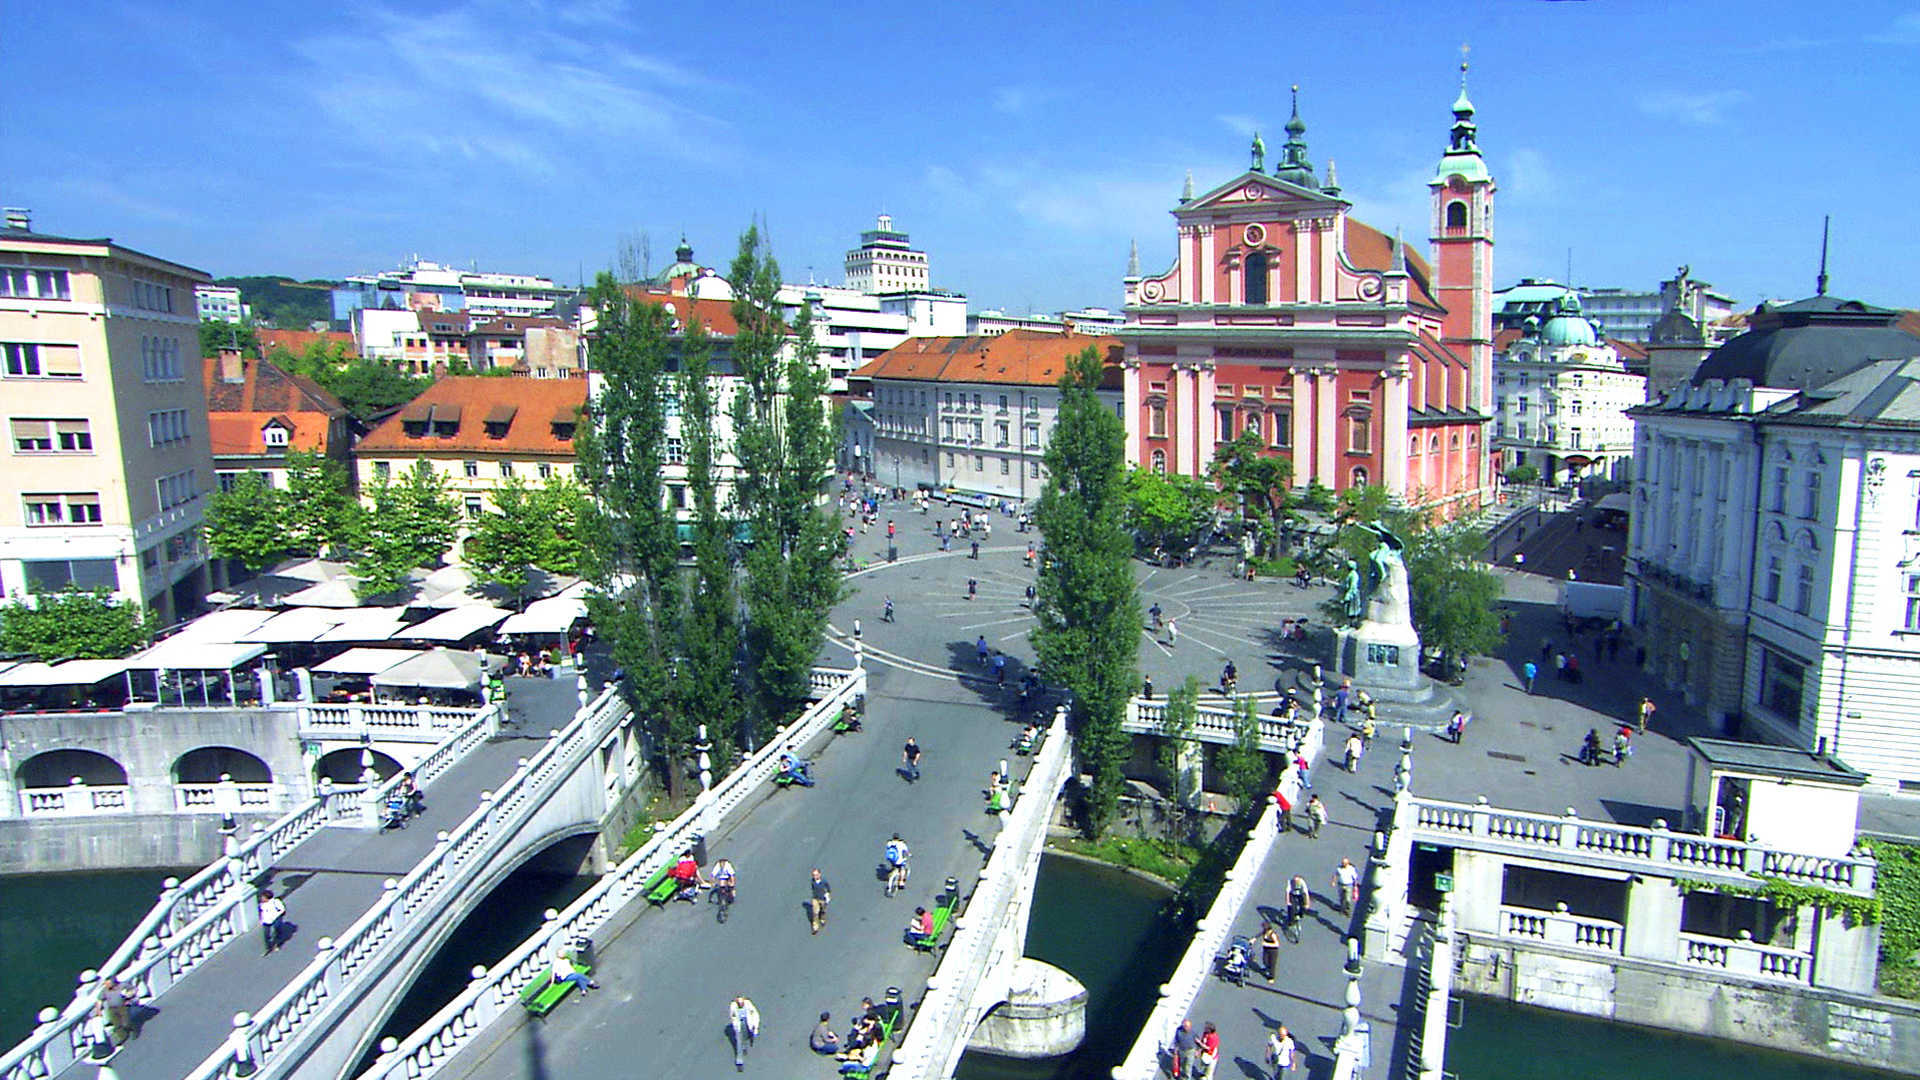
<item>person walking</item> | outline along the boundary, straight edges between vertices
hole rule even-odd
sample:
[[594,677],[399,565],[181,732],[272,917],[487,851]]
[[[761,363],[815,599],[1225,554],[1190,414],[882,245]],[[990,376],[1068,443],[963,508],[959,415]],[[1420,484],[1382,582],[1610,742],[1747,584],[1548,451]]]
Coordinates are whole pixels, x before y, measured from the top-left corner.
[[1357,902],[1359,885],[1359,871],[1347,856],[1342,858],[1333,876],[1333,882],[1338,890],[1342,915],[1351,914]]
[[1364,752],[1364,747],[1358,734],[1354,733],[1349,735],[1344,745],[1345,768],[1350,774],[1355,772]]
[[1146,700],[1151,701],[1154,697],[1154,687],[1150,675],[1143,676],[1142,697]]
[[734,1062],[737,1072],[743,1072],[745,1055],[755,1040],[760,1024],[760,1016],[753,1002],[744,996],[736,996],[729,1004],[728,1012],[734,1051]]
[[284,921],[287,914],[286,904],[270,890],[261,890],[259,906],[259,915],[263,936],[265,954],[272,954],[284,941]]
[[1198,1053],[1198,1069],[1197,1076],[1212,1077],[1219,1058],[1221,1038],[1214,1023],[1207,1021],[1199,1038]]
[[1643,696],[1638,707],[1638,733],[1645,733],[1656,708],[1650,697]]
[[1309,799],[1306,809],[1306,814],[1308,821],[1307,833],[1310,839],[1317,839],[1321,829],[1329,821],[1329,814],[1323,802],[1318,795],[1314,794]]
[[967,582],[967,598],[971,601],[976,598],[978,589],[978,584],[975,578],[970,577]]
[[827,909],[831,899],[830,885],[818,868],[813,868],[810,877],[810,897],[808,901],[808,909],[812,934],[817,935],[826,922]]
[[1599,763],[1600,747],[1600,740],[1596,729],[1590,728],[1583,740],[1579,756],[1580,763],[1587,766],[1594,766]]
[[1302,790],[1311,790],[1310,764],[1304,753],[1297,753],[1294,762],[1300,782]]
[[976,654],[978,663],[984,669],[987,665],[991,651],[983,635],[979,635],[976,641]]
[[1283,1080],[1284,1076],[1293,1072],[1298,1067],[1299,1055],[1297,1045],[1285,1025],[1280,1025],[1269,1037],[1267,1049],[1267,1061],[1274,1069],[1274,1080]]
[[888,869],[888,873],[884,894],[889,897],[904,888],[910,872],[909,863],[911,853],[908,845],[896,831],[886,844],[883,853],[883,858]]
[[1280,947],[1279,935],[1271,922],[1263,922],[1259,943],[1262,949],[1263,965],[1266,979],[1270,984],[1275,981]]
[[1456,709],[1449,720],[1446,730],[1452,742],[1457,746],[1461,743],[1468,720],[1468,715],[1465,711]]
[[1025,597],[1027,606],[1031,609],[1034,607],[1036,599],[1036,587],[1030,583],[1025,586]]
[[116,1046],[124,1044],[133,1034],[131,1015],[132,996],[124,985],[115,977],[110,975],[103,979],[99,1003],[110,1041]]
[[902,758],[906,776],[909,782],[917,781],[920,776],[920,766],[921,750],[914,736],[909,735],[904,745]]
[[1538,667],[1534,661],[1528,660],[1523,666],[1522,670],[1524,679],[1525,692],[1530,695],[1534,692],[1534,686],[1538,673]]
[[1193,1074],[1198,1045],[1198,1040],[1190,1019],[1183,1019],[1174,1034],[1171,1049],[1172,1067],[1171,1072],[1175,1080],[1189,1080]]
[[979,540],[973,539],[970,545],[970,559],[977,560],[979,555],[980,545]]
[[1632,730],[1623,724],[1615,734],[1613,742],[1613,765],[1617,768],[1621,766],[1626,758],[1631,756],[1632,751],[1631,740]]
[[1165,623],[1166,630],[1168,639],[1167,644],[1170,649],[1177,645],[1178,631],[1176,623],[1174,619],[1168,618]]
[[996,652],[992,664],[997,686],[1004,686],[1006,681],[1006,654]]

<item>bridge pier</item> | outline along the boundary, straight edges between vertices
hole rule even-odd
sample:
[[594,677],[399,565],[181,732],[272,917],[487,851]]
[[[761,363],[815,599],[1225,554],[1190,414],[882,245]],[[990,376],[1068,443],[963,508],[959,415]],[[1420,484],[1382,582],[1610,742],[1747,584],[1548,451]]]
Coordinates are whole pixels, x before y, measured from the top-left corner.
[[1066,1054],[1078,1048],[1086,1037],[1087,989],[1067,971],[1024,955],[1014,962],[1008,999],[990,1010],[977,1026],[967,1049],[1021,1059],[1049,1058]]

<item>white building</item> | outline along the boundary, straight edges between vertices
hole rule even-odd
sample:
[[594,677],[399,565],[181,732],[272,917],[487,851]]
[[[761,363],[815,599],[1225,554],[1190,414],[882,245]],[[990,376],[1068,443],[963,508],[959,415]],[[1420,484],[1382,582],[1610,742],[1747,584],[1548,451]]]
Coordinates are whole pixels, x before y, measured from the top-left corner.
[[1606,336],[1642,344],[1649,341],[1653,327],[1666,313],[1677,308],[1703,327],[1728,323],[1735,311],[1732,298],[1712,290],[1710,284],[1691,279],[1689,266],[1679,267],[1674,278],[1662,282],[1659,290],[1651,292],[1616,288],[1582,287],[1578,291],[1587,314]]
[[574,292],[542,276],[467,271],[417,258],[395,270],[349,277],[332,293],[333,319],[342,322],[350,320],[356,310],[380,308],[417,309],[472,312],[477,317],[525,316],[547,313]]
[[927,253],[911,249],[907,232],[894,230],[891,215],[879,214],[876,229],[862,232],[860,246],[847,252],[845,262],[847,287],[862,292],[878,294],[929,289],[930,283]]
[[1913,690],[1920,683],[1920,377],[1920,318],[1818,295],[1786,306],[1756,308],[1749,331],[1710,353],[1688,383],[1634,412],[1638,427],[1628,567],[1631,619],[1644,633],[1650,671],[1716,713],[1743,717],[1747,733],[1836,754],[1880,786],[1920,785],[1920,734],[1911,723]]
[[784,319],[792,326],[802,304],[811,307],[814,336],[834,393],[846,393],[848,376],[856,369],[910,338],[960,334],[966,319],[966,297],[924,289],[880,296],[850,288],[813,285],[783,285],[777,295]]
[[250,308],[241,302],[239,288],[207,284],[196,286],[193,294],[199,319],[203,321],[217,321],[240,325],[250,319]]
[[1116,338],[1013,331],[994,336],[919,338],[908,340],[858,370],[853,377],[855,394],[870,386],[871,398],[849,407],[839,465],[896,488],[947,488],[1019,500],[1037,499],[1044,482],[1044,454],[1058,412],[1060,380],[1068,357],[1092,345],[1115,356],[1110,401],[1117,411],[1121,400]]
[[1010,314],[1000,309],[986,309],[976,313],[969,314],[966,319],[966,335],[978,337],[992,337],[1016,330],[1021,330],[1038,333],[1061,334],[1068,332],[1067,322],[1058,315],[1037,314],[1019,315]]
[[1614,345],[1602,339],[1591,322],[1582,316],[1578,298],[1566,291],[1545,308],[1546,317],[1529,312],[1518,329],[1498,333],[1494,369],[1495,418],[1494,443],[1507,467],[1529,465],[1539,469],[1543,481],[1555,484],[1594,475],[1624,481],[1633,446],[1633,422],[1626,411],[1644,402],[1645,377],[1629,370]]

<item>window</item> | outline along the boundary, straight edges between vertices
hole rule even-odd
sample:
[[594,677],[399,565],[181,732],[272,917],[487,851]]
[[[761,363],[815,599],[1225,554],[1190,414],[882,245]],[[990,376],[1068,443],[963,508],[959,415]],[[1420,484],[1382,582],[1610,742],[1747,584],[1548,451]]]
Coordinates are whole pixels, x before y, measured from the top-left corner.
[[[1762,595],[1765,600],[1772,603],[1778,603],[1780,599],[1782,583],[1782,565],[1779,558],[1769,558],[1765,576]],[[1910,604],[1909,611],[1911,616],[1912,609]]]
[[484,507],[483,500],[479,497],[467,497],[464,501],[464,508],[466,515],[470,518],[477,518],[483,513]]
[[1583,449],[1583,433],[1581,429],[1577,428],[1570,429],[1570,448],[1576,450]]
[[62,493],[40,494],[30,493],[23,496],[26,524],[30,526],[67,525],[96,525],[101,523],[101,505],[98,493]]
[[942,419],[942,437],[944,440],[951,441],[953,437],[953,420],[949,418]]
[[279,424],[270,424],[262,431],[264,444],[269,448],[284,449],[289,445],[290,437],[288,430]]
[[141,342],[143,378],[147,383],[181,381],[180,342],[176,339],[151,336],[142,336]]
[[1242,393],[1244,397],[1257,398],[1262,396],[1263,390],[1261,386],[1253,385],[1248,385],[1243,388]]
[[974,444],[978,444],[984,441],[984,422],[979,420],[972,421],[971,432],[971,439]]
[[665,461],[669,464],[676,465],[685,464],[685,451],[684,440],[680,437],[667,437],[665,445]]
[[511,478],[514,474],[512,462],[508,461],[503,461],[499,463],[499,473],[502,478]]
[[1523,371],[1517,374],[1517,384],[1519,388],[1524,389],[1528,386],[1529,374]]
[[80,355],[78,345],[35,343],[0,343],[0,353],[4,354],[4,372],[7,377],[18,378],[76,379],[81,378]]
[[1370,415],[1351,415],[1346,418],[1347,434],[1347,450],[1351,453],[1370,453],[1372,448]]
[[1467,227],[1468,221],[1468,209],[1466,203],[1462,201],[1456,200],[1448,203],[1445,212],[1446,217],[1445,224],[1448,229],[1463,229]]
[[479,465],[478,461],[468,460],[462,462],[463,473],[466,478],[477,478],[479,474]]
[[1515,432],[1516,439],[1524,441],[1528,439],[1529,435],[1529,429],[1528,424],[1524,421],[1520,421],[1516,423]]
[[984,456],[976,453],[973,457],[973,471],[978,472],[985,472]]
[[1040,462],[1033,461],[1029,463],[1029,476],[1033,478],[1040,478],[1042,474],[1042,467]]
[[11,433],[16,453],[52,453],[54,448],[52,429],[53,420],[16,418],[11,421]]
[[1167,456],[1165,451],[1160,449],[1154,449],[1151,455],[1151,467],[1154,472],[1160,474],[1165,474],[1167,470]]
[[1821,497],[1821,477],[1818,468],[1807,471],[1804,480],[1801,517],[1810,520],[1818,520]]
[[1760,698],[1759,703],[1769,711],[1798,725],[1801,717],[1806,665],[1763,647],[1762,654]]
[[1027,424],[1024,430],[1024,444],[1026,449],[1034,450],[1040,448],[1039,426],[1035,424]]
[[1269,299],[1268,288],[1269,269],[1267,254],[1256,252],[1247,257],[1245,263],[1245,303],[1249,305],[1266,305]]
[[131,279],[131,299],[133,306],[141,309],[171,313],[174,309],[173,304],[173,289],[169,286],[138,279]]
[[945,464],[948,469],[953,469],[956,464],[956,456],[954,452],[948,451],[945,455]]
[[999,411],[1004,412],[1008,411],[1009,405],[1009,397],[1006,395],[1000,395],[998,399],[998,407]]
[[1409,454],[1412,456],[1418,456],[1421,452],[1421,441],[1419,436],[1416,434],[1409,438]]
[[28,299],[43,299],[70,300],[69,272],[64,270],[35,270],[23,268],[8,268],[0,271],[0,297]]
[[1812,566],[1804,563],[1798,566],[1794,610],[1803,616],[1809,614],[1813,605],[1814,581],[1814,572]]
[[[27,561],[23,564],[29,591],[36,593],[50,593],[70,588],[114,590],[118,584],[115,560],[111,558]],[[146,555],[151,552],[143,552],[143,565]]]
[[1517,415],[1524,416],[1528,413],[1529,399],[1524,396],[1517,398],[1515,411]]
[[[150,448],[164,447],[187,441],[189,432],[186,411],[179,409],[152,411],[147,414]],[[285,446],[286,442],[285,429],[274,425],[262,430],[267,445]],[[280,435],[279,443],[274,443],[273,434],[276,430]]]
[[999,459],[1001,475],[1005,476],[1010,474],[1011,463],[1009,459],[1003,457]]
[[1270,411],[1272,426],[1271,446],[1278,448],[1290,445],[1291,433],[1291,408],[1275,408]]
[[1218,441],[1230,441],[1234,436],[1234,424],[1235,416],[1233,407],[1221,407],[1217,409],[1218,423]]
[[943,394],[943,407],[948,408],[953,408],[953,395],[950,391]]
[[384,482],[390,479],[391,473],[391,463],[386,461],[377,461],[373,463],[373,470],[377,479]]
[[972,400],[972,411],[979,412],[982,408],[982,395],[978,394],[974,394]]
[[996,422],[996,445],[1003,447],[1010,445],[1010,424],[1004,421]]
[[551,463],[545,462],[540,462],[537,466],[537,474],[542,479],[550,479],[553,474],[553,467]]
[[192,501],[198,498],[199,494],[194,470],[189,469],[163,477],[155,482],[161,511],[165,511]]
[[1156,437],[1165,437],[1167,433],[1166,416],[1166,407],[1164,403],[1154,403],[1149,405],[1149,435]]

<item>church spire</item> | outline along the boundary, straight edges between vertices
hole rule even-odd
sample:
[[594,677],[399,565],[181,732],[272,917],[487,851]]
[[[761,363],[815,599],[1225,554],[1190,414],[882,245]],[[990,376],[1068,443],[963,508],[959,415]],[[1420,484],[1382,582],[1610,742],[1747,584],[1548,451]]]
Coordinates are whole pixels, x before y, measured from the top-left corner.
[[1141,277],[1137,242],[1137,239],[1130,241],[1130,251],[1127,266],[1126,277],[1131,278],[1137,278]]
[[1330,158],[1326,173],[1326,182],[1321,186],[1324,193],[1335,196],[1340,194],[1340,188],[1337,177],[1337,172],[1334,159]]
[[1475,110],[1469,98],[1467,88],[1467,76],[1469,65],[1467,58],[1469,47],[1463,44],[1460,68],[1460,91],[1452,107],[1454,118],[1449,153],[1478,153],[1476,138],[1477,128],[1473,118]]
[[1288,137],[1284,145],[1280,164],[1273,174],[1277,178],[1308,189],[1317,189],[1319,185],[1316,180],[1304,137],[1306,126],[1300,117],[1298,105],[1298,84],[1292,87],[1292,114],[1285,128]]

